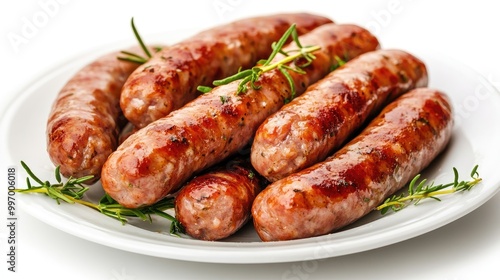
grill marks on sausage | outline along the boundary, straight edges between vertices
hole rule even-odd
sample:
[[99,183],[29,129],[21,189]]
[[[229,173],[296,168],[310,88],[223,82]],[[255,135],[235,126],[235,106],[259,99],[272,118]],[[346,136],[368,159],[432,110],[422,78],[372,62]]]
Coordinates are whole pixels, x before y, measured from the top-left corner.
[[[352,188],[358,192],[364,190],[370,186],[370,182],[378,184],[383,183],[383,180],[392,174],[405,159],[407,155],[415,151],[422,150],[429,140],[438,136],[436,132],[444,128],[443,124],[449,121],[449,114],[443,110],[442,104],[438,104],[434,101],[426,101],[421,111],[411,110],[407,108],[392,111],[390,114],[394,116],[382,116],[382,118],[390,119],[394,126],[383,129],[379,128],[378,132],[366,137],[365,141],[371,143],[394,143],[391,145],[375,145],[370,147],[364,146],[360,147],[356,145],[348,152],[371,156],[339,174],[343,181],[340,185],[335,180],[322,182],[323,186],[313,186],[313,188],[317,187],[325,195],[330,196],[340,193],[337,189],[347,186],[350,186],[344,193],[344,199],[347,194],[352,193]],[[412,119],[411,123],[396,133],[391,128],[404,126],[407,119]],[[432,125],[427,121],[422,121],[429,119],[430,114],[434,115],[432,119],[439,119],[440,121],[436,122]],[[411,137],[413,141],[401,141]],[[368,147],[370,152],[365,152]],[[370,181],[365,180],[370,177]]]
[[332,21],[323,17],[307,14],[282,14],[273,16],[246,19],[209,29],[157,53],[152,59],[137,69],[127,81],[122,92],[120,105],[127,119],[135,125],[140,128],[155,120],[165,116],[172,111],[179,108],[195,98],[200,93],[195,89],[199,85],[210,85],[213,80],[224,78],[237,72],[240,67],[244,69],[251,67],[260,59],[267,57],[273,51],[270,47],[271,43],[278,40],[291,24],[296,23],[298,33],[302,34],[308,32],[317,27]]
[[[204,94],[163,118],[156,121],[132,135],[109,157],[103,169],[101,182],[104,190],[121,204],[130,208],[153,204],[169,193],[176,190],[194,174],[200,172],[206,168],[220,162],[226,158],[244,148],[251,140],[257,128],[265,118],[279,109],[290,96],[290,88],[286,79],[278,69],[261,74],[258,83],[263,87],[258,90],[249,88],[247,92],[237,95],[238,80],[227,85],[214,88],[210,93]],[[366,30],[357,26],[329,24],[318,28],[300,38],[303,45],[320,45],[322,49],[314,53],[316,58],[306,70],[306,74],[290,73],[295,84],[302,86],[297,88],[297,95],[301,94],[306,87],[325,76],[335,61],[334,56],[347,53],[349,57],[355,57],[361,53],[376,49],[379,42]],[[137,171],[127,169],[136,168],[133,163],[139,161],[143,157],[148,157],[155,168],[150,168],[148,174],[136,175]],[[177,150],[172,150],[170,140],[172,136],[180,137],[182,132],[188,143]],[[359,44],[361,48],[347,49],[350,44]],[[359,34],[353,42],[350,34],[353,32]],[[297,49],[293,42],[285,50]],[[134,148],[137,143],[143,144],[141,149]],[[129,189],[130,185],[138,187]],[[278,56],[275,61],[283,58]],[[222,102],[221,97],[227,101]]]
[[252,210],[255,228],[264,241],[302,238],[326,234],[353,222],[371,211],[387,197],[399,189],[424,168],[442,151],[450,139],[453,122],[450,103],[445,95],[438,91],[425,88],[420,88],[411,91],[385,107],[381,114],[370,123],[360,134],[332,156],[321,162],[269,185],[255,200]]
[[[79,70],[66,84],[61,90],[53,104],[47,123],[47,148],[51,161],[60,168],[62,175],[66,177],[80,177],[94,174],[94,182],[99,178],[102,166],[110,153],[116,148],[121,114],[119,103],[119,97],[121,88],[130,73],[137,68],[136,64],[120,61],[116,57],[121,53],[115,52],[100,57],[93,62]],[[140,48],[133,48],[129,51],[137,52]]]
[[[271,181],[275,181],[324,159],[349,139],[351,134],[357,131],[386,104],[410,89],[427,84],[427,73],[424,65],[421,61],[409,54],[398,50],[378,50],[360,56],[331,73],[319,82],[311,86],[306,93],[286,105],[277,113],[266,120],[258,129],[252,148],[252,163],[258,172]],[[411,72],[415,69],[420,70]]]
[[248,161],[237,158],[223,163],[216,168],[196,177],[187,183],[179,192],[176,198],[176,217],[186,230],[186,233],[195,238],[205,240],[219,240],[230,236],[243,226],[250,218],[250,213],[251,205],[255,197],[261,189],[262,183],[261,178],[257,176],[251,168]]
[[[332,137],[338,133],[339,126],[332,126],[332,124],[336,124],[344,122],[345,116],[354,115],[359,109],[361,102],[359,101],[360,97],[356,93],[351,91],[346,85],[339,83],[333,83],[328,86],[326,90],[329,92],[344,93],[346,94],[346,103],[351,104],[350,108],[335,108],[321,107],[317,113],[317,117],[315,121],[319,122],[318,123],[320,135],[328,135]],[[357,98],[358,102],[354,102]]]

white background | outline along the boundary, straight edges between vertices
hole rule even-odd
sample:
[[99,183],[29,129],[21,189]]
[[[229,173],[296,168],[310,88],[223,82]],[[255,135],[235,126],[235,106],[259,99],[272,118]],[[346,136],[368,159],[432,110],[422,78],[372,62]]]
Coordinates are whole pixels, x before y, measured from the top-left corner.
[[[239,0],[175,1],[126,1],[27,0],[23,1],[1,1],[0,8],[1,83],[1,108],[23,88],[50,69],[81,54],[121,41],[133,41],[129,23],[131,17],[135,17],[137,25],[147,42],[148,34],[172,34],[179,30],[199,30],[240,18],[265,13],[292,11],[308,11],[326,15],[340,23],[356,23],[369,29],[376,34],[385,48],[420,49],[425,48],[442,52],[471,67],[498,87],[500,83],[498,26],[500,28],[500,18],[494,1],[416,1],[394,0],[366,1],[247,1]],[[103,279],[122,280],[155,279],[403,279],[477,279],[479,274],[484,279],[497,277],[500,254],[500,196],[496,195],[488,202],[467,216],[434,231],[401,243],[365,252],[313,262],[306,262],[254,265],[230,265],[184,262],[140,255],[106,247],[69,235],[37,220],[19,209],[18,254],[17,273],[7,272],[7,226],[0,226],[0,279]],[[6,198],[3,190],[0,205],[0,218],[6,222]],[[2,182],[5,182],[5,172],[0,170]],[[498,124],[481,124],[486,129]],[[11,163],[2,162],[2,170]]]

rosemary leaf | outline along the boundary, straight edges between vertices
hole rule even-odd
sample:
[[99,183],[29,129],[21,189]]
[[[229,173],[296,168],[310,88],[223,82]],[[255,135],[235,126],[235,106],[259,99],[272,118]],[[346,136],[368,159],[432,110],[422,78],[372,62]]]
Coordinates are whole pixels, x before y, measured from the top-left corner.
[[407,206],[411,202],[416,205],[425,199],[431,198],[437,201],[442,201],[438,196],[451,194],[459,192],[471,190],[471,189],[482,181],[477,170],[479,165],[475,165],[470,174],[471,180],[467,181],[459,181],[459,173],[455,167],[453,168],[454,178],[453,183],[435,185],[433,183],[426,185],[427,180],[425,178],[415,186],[420,177],[420,174],[416,175],[409,184],[407,195],[399,194],[401,195],[394,195],[388,198],[380,205],[375,209],[381,211],[381,214],[386,214],[390,210],[396,212],[401,210]]
[[[178,233],[183,233],[182,228],[174,217],[163,212],[162,211],[176,207],[174,206],[174,198],[170,197],[164,199],[150,206],[142,208],[134,209],[127,208],[121,205],[110,196],[106,194],[102,196],[97,204],[87,201],[82,199],[84,195],[90,188],[82,185],[85,181],[93,178],[93,176],[86,176],[78,178],[69,178],[65,183],[61,178],[60,168],[56,167],[55,172],[55,176],[57,183],[53,184],[48,181],[44,182],[35,175],[32,171],[22,160],[21,164],[29,175],[26,179],[28,189],[15,189],[16,192],[23,193],[42,193],[55,200],[59,205],[62,201],[71,204],[80,204],[94,209],[107,216],[118,220],[123,224],[128,222],[127,217],[135,217],[145,221],[152,222],[151,214],[154,214],[168,219],[172,225],[168,232],[173,232],[171,227],[175,228],[174,235],[178,235]],[[30,178],[37,182],[40,186],[31,186]]]
[[[309,66],[316,57],[312,53],[320,49],[320,46],[313,46],[303,47],[299,40],[295,24],[293,24],[283,35],[277,42],[273,42],[271,46],[273,51],[266,60],[259,60],[258,64],[250,69],[241,71],[241,68],[236,74],[223,79],[213,81],[213,86],[220,86],[228,84],[232,82],[240,80],[236,94],[245,93],[249,87],[248,86],[249,83],[251,88],[257,90],[262,87],[256,83],[261,75],[266,72],[277,69],[284,75],[288,82],[291,90],[291,97],[284,102],[288,102],[295,97],[296,93],[294,82],[289,72],[292,71],[302,74],[306,72],[302,69]],[[290,35],[299,49],[285,52],[283,49],[284,45],[290,40]],[[297,63],[300,58],[305,59],[305,63],[295,65],[295,67],[290,67],[285,64],[295,61]],[[205,93],[211,90],[213,88],[202,86],[198,86],[198,90]],[[283,54],[284,58],[276,62],[273,61],[278,53]]]
[[132,16],[131,21],[131,26],[133,30],[135,36],[140,45],[144,52],[147,56],[149,58],[153,57],[152,56],[149,50],[144,43],[135,26],[134,22],[134,18]]

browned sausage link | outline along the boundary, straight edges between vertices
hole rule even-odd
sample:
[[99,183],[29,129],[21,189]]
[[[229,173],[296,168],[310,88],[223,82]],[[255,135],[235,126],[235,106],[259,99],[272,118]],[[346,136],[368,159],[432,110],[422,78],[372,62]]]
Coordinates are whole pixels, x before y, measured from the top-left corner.
[[257,131],[253,144],[251,157],[252,163],[256,170],[270,181],[275,181],[320,161],[324,159],[337,149],[358,129],[370,118],[377,114],[386,104],[405,92],[416,87],[426,86],[428,79],[425,65],[415,57],[405,52],[398,50],[377,50],[363,55],[349,62],[309,88],[304,94],[282,108],[262,124]]
[[121,98],[121,107],[126,118],[136,126],[140,128],[155,120],[165,116],[173,110],[179,108],[196,97],[199,92],[195,89],[200,85],[211,85],[212,81],[232,75],[241,67],[245,69],[251,67],[260,59],[267,57],[273,51],[270,47],[272,42],[279,40],[282,35],[293,23],[297,24],[298,33],[306,33],[319,26],[331,22],[329,19],[319,16],[307,14],[280,14],[276,15],[245,19],[211,29],[197,34],[154,55],[152,59],[136,70],[127,81],[124,87]]
[[195,178],[190,181],[181,189],[177,195],[175,203],[175,212],[177,220],[181,223],[187,234],[195,238],[205,240],[219,240],[230,236],[240,229],[250,218],[250,211],[253,201],[264,185],[265,180],[256,173],[251,166],[249,159],[237,158],[226,162],[221,163],[218,167]]
[[[271,114],[277,111],[291,95],[288,79],[276,69],[262,74],[256,84],[262,87],[258,90],[250,89],[245,93],[237,95],[238,81],[215,88],[209,93],[204,94],[180,109],[174,111],[166,117],[156,121],[132,135],[108,158],[103,169],[101,182],[105,191],[119,203],[130,208],[134,208],[154,203],[177,189],[194,174],[226,158],[248,144],[259,125]],[[336,63],[335,56],[346,55],[351,58],[377,48],[379,42],[366,29],[353,25],[341,25],[332,24],[322,26],[300,37],[303,46],[318,45],[322,48],[313,54],[317,57],[305,70],[307,74],[301,74],[289,71],[296,86],[297,95],[305,91],[306,87],[319,80],[327,74],[332,64]],[[286,51],[297,49],[294,43],[285,48]],[[283,58],[277,56],[276,61]]]
[[[99,178],[102,166],[111,152],[116,149],[119,129],[118,125],[121,113],[119,105],[119,98],[121,89],[127,78],[138,66],[138,64],[118,60],[119,52],[113,52],[98,58],[93,62],[79,70],[66,84],[61,90],[53,104],[48,120],[46,129],[47,137],[47,150],[51,160],[56,166],[60,166],[61,173],[67,177],[80,177],[94,174],[94,182]],[[128,50],[139,55],[141,51],[138,46]]]
[[358,219],[371,211],[387,197],[399,189],[424,168],[442,151],[451,137],[452,125],[452,115],[449,101],[443,93],[425,88],[420,88],[403,95],[385,108],[378,117],[373,120],[365,130],[335,154],[324,161],[273,183],[258,195],[252,207],[255,228],[263,241],[288,240],[317,236],[329,233]]

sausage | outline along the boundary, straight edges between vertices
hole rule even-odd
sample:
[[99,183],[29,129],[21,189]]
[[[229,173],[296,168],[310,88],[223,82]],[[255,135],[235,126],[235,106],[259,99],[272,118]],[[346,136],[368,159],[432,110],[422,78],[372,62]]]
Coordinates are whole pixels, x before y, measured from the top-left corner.
[[445,148],[451,136],[453,122],[451,105],[446,95],[434,89],[418,88],[403,95],[387,106],[361,133],[333,155],[324,161],[275,182],[271,184],[257,196],[252,207],[254,226],[260,238],[264,241],[290,240],[324,235],[351,223],[371,211],[392,194],[398,190],[423,169]]
[[154,55],[152,59],[137,69],[129,78],[124,86],[121,97],[120,104],[126,118],[137,127],[141,128],[153,121],[165,116],[173,110],[179,108],[198,95],[197,86],[202,85],[210,85],[212,81],[232,75],[241,67],[245,69],[251,67],[259,60],[268,57],[272,50],[270,46],[274,41],[278,41],[282,35],[293,23],[297,24],[298,33],[306,33],[319,26],[332,21],[322,16],[300,13],[298,14],[281,14],[245,19],[210,29],[195,35],[168,48]]
[[[239,80],[215,88],[211,91],[200,96],[183,107],[139,130],[124,141],[115,152],[110,155],[103,168],[101,182],[105,191],[119,203],[128,208],[135,208],[152,204],[176,190],[193,175],[227,158],[249,143],[258,126],[271,114],[277,111],[291,95],[291,89],[288,80],[279,70],[275,69],[261,74],[256,84],[260,89],[249,88],[245,93],[237,94]],[[351,58],[379,47],[377,39],[365,29],[354,25],[342,25],[330,24],[322,26],[307,34],[300,36],[300,40],[303,46],[318,45],[322,48],[314,53],[316,57],[308,67],[304,68],[305,74],[289,72],[296,89],[296,96],[300,95],[310,85],[326,75],[330,70],[331,66],[337,63],[334,57],[344,55]],[[294,42],[285,47],[285,51],[298,49]],[[275,61],[280,61],[284,57],[276,56]],[[293,67],[293,62],[287,66]]]
[[176,218],[181,224],[188,235],[197,239],[213,241],[223,239],[233,234],[249,221],[251,205],[256,196],[265,185],[265,180],[256,173],[251,166],[249,158],[235,158],[221,164],[212,170],[194,178],[187,183],[177,194],[175,202],[175,212]]
[[302,95],[283,107],[276,113],[265,121],[258,129],[252,146],[251,161],[256,170],[270,181],[275,181],[323,160],[338,148],[370,118],[374,117],[386,104],[405,92],[416,87],[423,87],[427,85],[428,79],[427,71],[424,63],[412,55],[401,50],[377,50],[360,56],[350,61],[312,86]]
[[[52,106],[48,119],[46,128],[47,142],[47,149],[50,159],[56,166],[60,166],[60,173],[66,177],[81,177],[89,175],[95,176],[89,183],[95,182],[100,176],[101,169],[105,161],[111,152],[116,149],[119,130],[119,124],[122,116],[119,104],[121,89],[127,78],[139,65],[135,63],[123,61],[117,59],[121,52],[112,52],[98,58],[75,73],[59,92]],[[135,46],[127,51],[140,54],[141,49]]]

